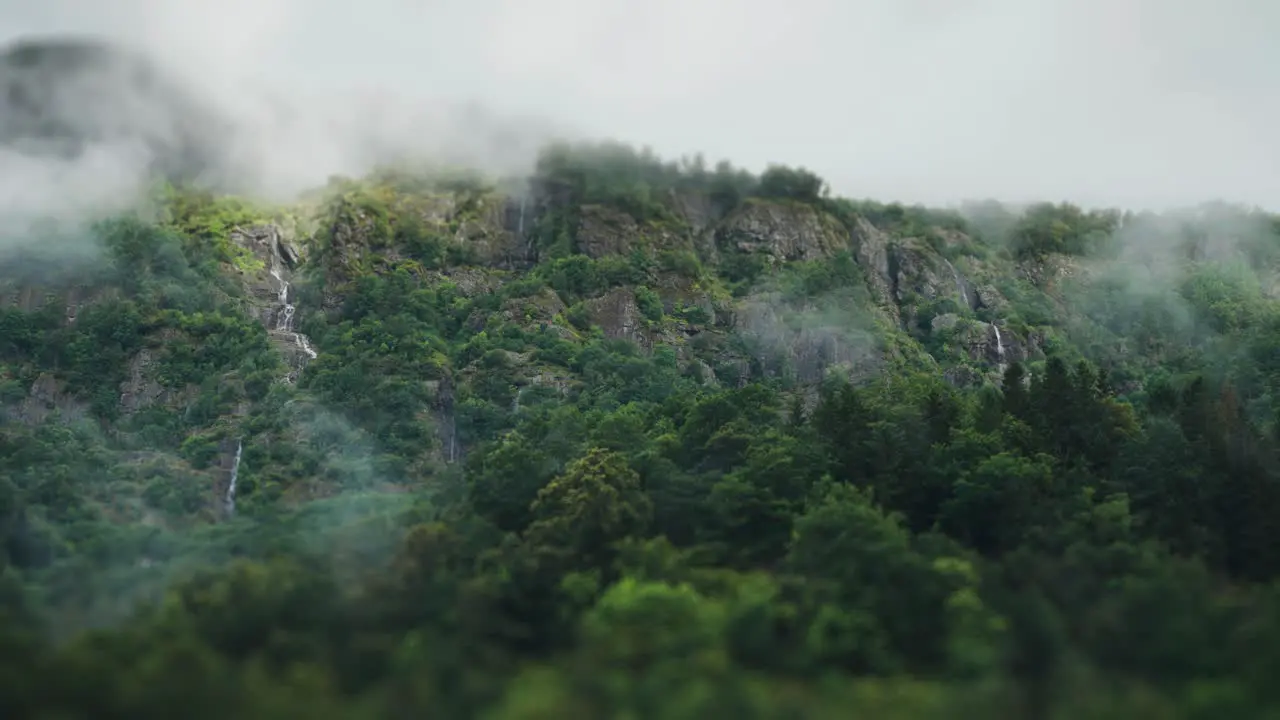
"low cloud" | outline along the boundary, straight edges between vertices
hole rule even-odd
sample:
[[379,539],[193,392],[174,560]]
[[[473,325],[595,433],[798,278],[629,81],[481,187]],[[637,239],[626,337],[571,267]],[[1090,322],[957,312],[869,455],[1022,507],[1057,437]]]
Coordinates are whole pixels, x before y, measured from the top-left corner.
[[278,192],[339,172],[352,174],[379,158],[446,154],[504,170],[521,168],[537,138],[553,133],[609,137],[651,146],[670,158],[698,151],[759,171],[770,161],[804,165],[827,177],[837,194],[937,204],[991,196],[1005,201],[1068,200],[1083,204],[1163,208],[1219,198],[1274,207],[1280,194],[1280,142],[1271,130],[1280,120],[1280,103],[1270,89],[1280,82],[1280,62],[1265,30],[1280,21],[1280,6],[1255,0],[1137,0],[1119,5],[1093,0],[965,0],[800,0],[787,4],[727,0],[516,3],[512,0],[370,0],[359,7],[335,0],[117,1],[22,3],[0,0],[0,42],[26,34],[77,33],[118,40],[145,49],[242,127],[233,152],[242,182]]

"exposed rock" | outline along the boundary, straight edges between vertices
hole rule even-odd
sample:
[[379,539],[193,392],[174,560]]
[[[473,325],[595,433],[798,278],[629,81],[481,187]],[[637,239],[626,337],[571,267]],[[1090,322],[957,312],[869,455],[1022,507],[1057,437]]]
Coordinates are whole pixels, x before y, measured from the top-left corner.
[[492,267],[508,269],[528,266],[537,260],[536,249],[531,242],[530,232],[534,218],[528,207],[517,198],[489,195],[477,200],[467,208],[454,207],[447,215],[439,211],[427,217],[428,222],[444,227],[451,222],[457,223],[454,240],[472,252],[480,263]]
[[[279,315],[284,310],[279,300],[279,281],[271,275],[271,270],[289,251],[284,250],[280,230],[277,226],[269,224],[233,229],[229,236],[231,242],[251,252],[258,266],[241,273],[243,283],[248,299],[247,312],[270,330],[279,324]],[[281,268],[281,273],[288,268]]]
[[975,286],[973,290],[976,303],[978,307],[987,308],[994,312],[998,316],[1006,314],[1009,310],[1011,305],[1007,299],[998,291],[994,285],[988,284]]
[[290,257],[296,261],[299,257],[295,247],[291,249],[283,238],[280,228],[274,225],[262,225],[248,228],[236,228],[231,235],[231,240],[252,253],[260,266],[244,273],[249,302],[248,312],[259,320],[268,332],[273,345],[283,356],[286,364],[291,370],[285,380],[293,382],[307,362],[317,356],[308,338],[295,330],[300,311],[290,286],[291,272]]
[[330,252],[328,270],[331,278],[339,282],[349,279],[349,269],[359,266],[370,248],[376,243],[381,246],[387,239],[379,236],[380,232],[378,223],[371,213],[353,203],[344,201],[340,203],[330,223],[329,230]]
[[1023,339],[1010,332],[1010,338],[1007,342],[1013,354],[1013,358],[1024,362],[1036,358],[1043,358],[1045,354],[1043,348],[1046,341],[1046,335],[1043,330],[1035,330],[1028,332]]
[[574,378],[570,375],[548,369],[543,369],[535,374],[529,375],[524,378],[528,385],[533,386],[552,388],[563,396],[568,394],[575,383]]
[[698,359],[692,362],[690,367],[694,377],[706,386],[711,386],[715,384],[715,373],[712,367],[702,360]]
[[981,383],[983,379],[983,375],[972,368],[962,365],[958,365],[946,369],[943,373],[943,377],[945,381],[953,386],[960,388],[966,388],[975,386]]
[[85,417],[88,411],[86,407],[66,391],[63,383],[50,374],[42,374],[34,381],[25,398],[14,407],[9,408],[5,413],[11,420],[30,425],[37,425],[43,422],[56,412],[64,420],[70,421]]
[[684,330],[688,327],[682,322],[669,317],[658,323],[649,323],[639,310],[634,287],[614,288],[603,296],[585,302],[585,307],[592,324],[599,326],[606,337],[633,341],[646,351],[658,345],[681,347],[687,339]]
[[890,270],[891,238],[864,218],[859,218],[855,224],[852,237],[855,260],[864,268],[869,288],[878,305],[889,313],[894,323],[901,322],[894,286],[894,277]]
[[708,322],[713,322],[716,314],[716,305],[714,300],[694,279],[668,273],[660,274],[653,288],[663,302],[664,312],[670,315],[678,314],[690,307],[697,307],[706,315]]
[[1087,280],[1089,272],[1088,265],[1069,255],[1057,254],[1052,254],[1021,262],[1018,266],[1020,273],[1034,284],[1047,292],[1053,292],[1061,281],[1073,278]]
[[750,362],[740,357],[722,362],[714,375],[715,380],[717,384],[741,388],[750,382],[752,375],[752,368]]
[[936,333],[948,331],[954,329],[961,320],[960,315],[953,313],[945,313],[933,317],[931,321],[931,331]]
[[896,301],[903,302],[911,293],[928,300],[936,300],[943,297],[952,297],[959,307],[972,307],[969,290],[965,280],[954,266],[924,242],[914,238],[907,238],[891,251],[890,265],[893,273],[891,283]]
[[[461,205],[459,195],[452,193],[430,193],[401,198],[403,201],[412,205],[412,210],[420,220],[429,226],[443,226],[452,220],[458,217]],[[496,225],[501,228],[501,221]]]
[[[157,376],[156,365],[157,359],[155,351],[151,348],[143,348],[131,358],[128,367],[128,377],[120,384],[120,408],[123,414],[129,415],[143,409],[157,405],[171,408],[180,407],[192,400],[198,392],[198,388],[192,387],[177,389],[167,387],[162,384]],[[153,336],[152,341],[162,345],[171,342],[183,342],[187,339],[178,331],[166,328]]]
[[715,225],[723,219],[726,211],[722,204],[716,202],[708,192],[688,190],[681,191],[672,190],[668,196],[668,204],[688,225],[693,231],[696,236],[700,236],[713,229]]
[[621,255],[629,253],[640,239],[640,229],[635,220],[628,214],[615,209],[601,206],[584,206],[582,210],[577,235],[579,249],[589,257],[598,258],[608,255]]
[[633,341],[644,347],[650,347],[649,339],[644,331],[644,321],[637,304],[633,290],[629,288],[615,288],[601,297],[585,302],[593,325],[599,325],[606,337]]
[[212,467],[207,471],[213,475],[213,480],[209,484],[211,491],[210,508],[217,508],[216,512],[225,520],[235,515],[236,508],[237,490],[243,488],[243,453],[246,448],[242,437],[232,434],[220,440],[217,445],[217,451]]
[[672,210],[688,227],[692,236],[693,249],[704,262],[716,264],[719,260],[719,252],[716,246],[715,231],[717,226],[724,218],[729,209],[717,201],[708,193],[703,191],[683,190],[672,190],[667,197],[667,204]]
[[35,281],[30,282],[0,282],[0,307],[14,307],[30,313],[52,304],[62,308],[66,322],[72,323],[84,308],[119,297],[119,289],[112,287],[90,287],[78,284],[63,284],[48,285]]
[[595,205],[582,206],[577,236],[578,247],[586,255],[593,258],[599,258],[610,255],[627,255],[637,248],[650,249],[692,249],[692,244],[678,233],[654,223],[640,223],[628,213],[610,207]]
[[932,331],[943,335],[947,341],[955,344],[961,352],[975,362],[987,363],[999,367],[1011,362],[1024,361],[1033,353],[1039,350],[1038,341],[1029,341],[1008,328],[985,322],[964,319],[952,314],[942,314],[932,320]]
[[746,202],[726,218],[717,232],[717,244],[723,249],[729,249],[742,253],[766,254],[774,263],[801,260],[814,260],[833,256],[838,252],[849,248],[849,235],[843,226],[832,216],[806,204],[753,199]]
[[302,259],[301,253],[296,245],[282,238],[278,240],[278,247],[281,257],[285,264],[290,269],[295,269]]
[[475,262],[488,267],[510,269],[526,267],[536,261],[536,250],[531,241],[536,214],[530,203],[521,197],[512,197],[496,194],[475,195],[458,193],[434,192],[417,194],[392,195],[378,200],[390,204],[390,216],[381,216],[351,200],[341,200],[331,209],[327,220],[330,249],[327,259],[327,272],[338,285],[350,278],[353,269],[361,268],[365,261],[375,256],[391,262],[403,260],[403,249],[395,245],[395,223],[411,219],[421,224],[423,231],[446,243],[451,243],[474,258]]
[[292,333],[272,332],[269,336],[270,343],[281,355],[286,367],[290,369],[288,376],[289,381],[296,380],[303,368],[314,358],[311,354],[314,350],[308,352],[309,344],[305,345],[294,338]]
[[467,298],[471,298],[495,292],[507,281],[502,272],[486,268],[468,267],[451,268],[441,271],[430,271],[423,276],[428,283],[436,283],[447,282],[455,285],[459,294]]
[[958,296],[957,299],[963,308],[974,310],[984,307],[971,281],[949,260],[942,258],[944,264],[950,272],[955,284],[955,291]]
[[120,406],[123,413],[127,415],[165,400],[168,393],[166,389],[151,377],[151,369],[155,360],[152,351],[144,348],[133,357],[129,364],[129,377],[120,386]]
[[568,309],[555,291],[544,287],[537,294],[527,297],[510,299],[503,306],[501,313],[506,320],[526,326],[549,323]]
[[949,248],[958,247],[964,247],[972,244],[972,239],[966,234],[958,230],[938,227],[932,229],[933,234],[943,242],[944,246]]
[[[956,265],[945,257],[931,244],[920,238],[895,239],[863,218],[859,218],[854,225],[852,236],[855,257],[866,273],[869,288],[880,306],[888,313],[895,324],[914,327],[914,313],[910,312],[904,318],[902,309],[914,299],[933,301],[951,297],[959,308],[976,309],[1006,304],[992,286],[981,287]],[[957,231],[936,231],[945,246],[963,246],[970,242],[969,237]]]
[[32,311],[43,305],[48,294],[44,289],[29,285],[11,285],[0,289],[0,307],[16,308],[26,312]]

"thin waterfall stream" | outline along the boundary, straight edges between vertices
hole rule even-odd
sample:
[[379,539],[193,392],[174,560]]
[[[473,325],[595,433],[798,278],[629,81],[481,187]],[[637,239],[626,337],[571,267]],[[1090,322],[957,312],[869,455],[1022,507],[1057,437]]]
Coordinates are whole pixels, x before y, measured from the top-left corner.
[[951,261],[944,258],[944,261],[951,271],[957,287],[960,293],[966,307],[972,308],[973,306],[970,300],[968,292],[962,277]]
[[230,517],[235,515],[236,505],[236,495],[239,469],[242,457],[243,448],[243,444],[242,440],[237,440],[237,447],[232,466],[229,480],[224,500],[224,505],[227,515]]
[[[289,300],[290,284],[284,277],[278,238],[272,247],[271,262],[269,273],[278,285],[278,300],[280,308],[276,318],[276,324],[274,332],[285,336],[310,359],[314,359],[318,356],[316,352],[311,346],[309,340],[305,335],[294,330],[294,319],[297,309],[295,305]],[[298,367],[285,378],[290,382],[297,378]]]
[[1002,337],[999,327],[994,323],[992,323],[996,343],[997,359],[997,368],[1003,373],[1006,367],[1005,358],[1005,348],[1003,344]]

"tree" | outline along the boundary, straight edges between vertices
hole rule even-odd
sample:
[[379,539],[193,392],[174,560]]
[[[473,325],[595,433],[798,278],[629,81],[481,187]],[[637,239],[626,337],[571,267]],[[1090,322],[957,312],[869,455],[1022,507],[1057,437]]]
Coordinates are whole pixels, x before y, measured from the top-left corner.
[[760,177],[758,192],[763,197],[795,200],[810,202],[816,201],[825,196],[827,190],[825,180],[805,168],[795,168],[779,165],[771,165]]
[[1053,472],[1047,458],[1029,459],[1006,452],[990,457],[968,472],[956,483],[952,498],[943,505],[940,521],[943,528],[985,554],[996,555],[1011,550],[1024,541],[1046,514],[1051,512],[1055,502]]
[[560,554],[577,559],[589,567],[603,567],[611,556],[613,543],[645,532],[652,518],[652,504],[640,487],[639,475],[627,465],[624,456],[594,447],[569,466],[564,473],[540,490],[530,508],[534,520],[525,533],[525,539],[530,545],[557,549]]

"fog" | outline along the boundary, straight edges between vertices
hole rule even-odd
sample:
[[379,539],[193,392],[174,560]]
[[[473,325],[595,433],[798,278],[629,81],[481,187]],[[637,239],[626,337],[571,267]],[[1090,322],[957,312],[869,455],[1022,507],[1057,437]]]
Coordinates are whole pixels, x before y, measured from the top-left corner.
[[[772,161],[807,166],[827,178],[836,194],[938,204],[988,196],[1014,202],[1042,199],[1154,209],[1215,199],[1280,208],[1280,95],[1280,54],[1263,34],[1280,23],[1280,4],[1259,0],[798,0],[780,4],[747,0],[436,0],[217,0],[41,0],[0,0],[0,42],[31,33],[89,33],[135,43],[159,55],[191,85],[258,129],[236,152],[255,161],[267,184],[279,189],[355,169],[380,153],[464,148],[502,170],[527,162],[529,145],[554,132],[626,140],[671,156],[700,151],[757,170]],[[491,114],[425,122],[409,118],[448,103],[472,103]],[[278,112],[253,98],[250,87],[272,87]],[[497,143],[493,115],[520,131]]]

